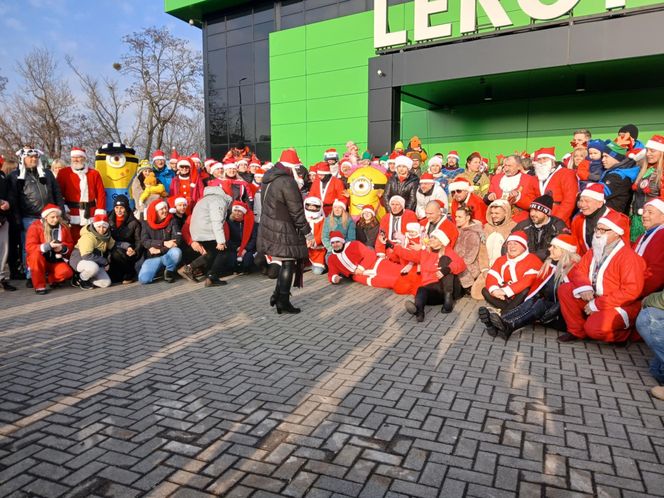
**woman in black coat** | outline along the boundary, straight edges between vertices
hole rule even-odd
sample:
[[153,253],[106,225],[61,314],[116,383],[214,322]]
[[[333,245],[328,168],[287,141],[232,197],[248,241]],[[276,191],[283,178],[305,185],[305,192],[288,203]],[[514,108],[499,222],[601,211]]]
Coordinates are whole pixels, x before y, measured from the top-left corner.
[[282,164],[286,153],[292,153],[295,158],[286,162],[293,164],[296,159],[295,151],[284,151],[281,160],[264,175],[261,188],[262,213],[257,240],[258,251],[282,263],[274,292],[270,299],[270,306],[276,305],[278,313],[299,313],[300,309],[292,306],[289,299],[294,276],[297,270],[296,286],[301,287],[301,278],[302,262],[308,258],[308,245],[315,244],[313,235],[304,214],[302,195],[290,169]]
[[413,161],[406,156],[399,156],[395,159],[396,169],[395,173],[390,177],[385,187],[383,198],[384,205],[388,209],[391,197],[397,195],[405,198],[405,208],[415,212],[417,204],[416,196],[419,185],[419,178],[412,170]]
[[141,225],[130,209],[129,200],[125,195],[118,195],[114,202],[114,207],[109,216],[109,229],[112,237],[116,242],[110,255],[110,267],[108,272],[112,282],[132,283],[136,277],[136,271],[135,266],[142,253],[141,238]]

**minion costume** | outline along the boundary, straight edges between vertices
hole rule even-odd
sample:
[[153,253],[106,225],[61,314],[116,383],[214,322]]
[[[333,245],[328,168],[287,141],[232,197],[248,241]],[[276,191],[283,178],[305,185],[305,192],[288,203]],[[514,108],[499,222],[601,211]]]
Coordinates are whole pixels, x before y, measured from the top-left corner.
[[358,219],[364,207],[371,206],[376,214],[377,219],[380,220],[386,212],[382,205],[381,200],[387,180],[387,176],[383,172],[376,168],[371,166],[366,166],[357,169],[349,176],[348,181],[350,193],[350,200],[349,213],[355,221]]
[[139,162],[134,149],[121,143],[108,143],[97,149],[95,157],[95,169],[100,173],[106,193],[106,210],[110,212],[113,208],[115,199],[118,195],[124,195],[130,197],[128,193],[128,188],[131,180],[134,176]]

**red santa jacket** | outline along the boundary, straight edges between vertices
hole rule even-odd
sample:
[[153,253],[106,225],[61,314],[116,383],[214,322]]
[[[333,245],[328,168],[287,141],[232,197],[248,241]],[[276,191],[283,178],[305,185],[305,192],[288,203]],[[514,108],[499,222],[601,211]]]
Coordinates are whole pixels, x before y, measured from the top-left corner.
[[578,181],[575,173],[573,170],[558,166],[544,182],[538,180],[539,191],[540,195],[548,194],[553,198],[554,202],[552,214],[562,220],[569,226],[572,214],[576,205],[576,199],[578,192]]
[[[486,216],[487,210],[487,206],[481,197],[471,192],[469,196],[465,201],[465,205],[471,207],[473,211],[472,219],[479,221],[483,226],[487,221]],[[461,205],[453,198],[451,203],[450,212],[453,219],[455,219],[456,212]]]
[[569,274],[569,278],[573,285],[573,295],[578,298],[583,291],[593,291],[596,297],[588,303],[591,309],[598,311],[619,308],[637,302],[642,293],[644,285],[644,274],[646,270],[646,264],[642,257],[621,240],[620,240],[611,252],[602,263],[598,270],[594,287],[592,283],[593,274],[596,267],[592,250],[587,251],[580,261]]
[[328,258],[328,279],[332,284],[334,275],[340,275],[346,277],[350,277],[354,274],[358,267],[362,267],[365,270],[374,270],[377,265],[381,260],[373,250],[362,243],[358,241],[350,241],[345,244],[341,252],[332,252]]
[[[523,173],[518,173],[514,176],[519,178],[510,177],[506,177],[505,173],[501,173],[493,176],[491,179],[488,193],[494,193],[497,199],[502,198],[504,193],[515,190],[519,192],[513,204],[513,214],[512,219],[518,223],[524,220],[528,217],[529,207],[532,201],[539,196],[539,191],[537,178]],[[507,183],[514,183],[513,188],[507,189]]]
[[182,178],[177,174],[172,180],[170,186],[170,195],[174,197],[183,197],[187,199],[188,207],[188,212],[191,212],[195,203],[203,197],[204,189],[204,185],[199,175],[191,175],[187,178]]
[[[383,216],[380,222],[380,231],[384,232],[387,239],[393,241],[399,238],[394,236],[397,234],[405,235],[407,223],[419,223],[416,215],[414,211],[406,209],[404,209],[403,213],[397,217],[390,213]],[[377,238],[375,245],[376,254],[383,255],[386,253],[385,244],[381,243]],[[396,218],[396,223],[392,222]],[[396,230],[394,229],[396,224]]]
[[82,213],[78,206],[82,202],[89,202],[89,218],[93,217],[95,209],[106,209],[106,194],[101,176],[98,171],[88,168],[84,168],[85,174],[80,176],[69,166],[60,170],[57,177],[57,181],[66,205],[69,210],[69,216],[71,224],[78,225],[84,224],[81,217]]
[[[28,228],[26,235],[26,253],[32,255],[38,253],[43,254],[48,251],[41,250],[42,245],[46,243],[44,229],[42,220],[35,220]],[[72,253],[74,246],[73,240],[70,231],[62,222],[54,235],[67,249],[62,253],[64,257],[68,258]]]
[[642,298],[654,292],[661,291],[664,287],[664,225],[659,225],[650,232],[639,237],[634,246],[635,252],[645,260],[646,268],[644,275],[644,287],[641,296]]
[[335,200],[339,200],[348,205],[348,199],[343,194],[345,187],[343,181],[336,177],[332,176],[324,187],[321,180],[321,179],[316,177],[311,187],[308,195],[314,197],[321,199],[323,204],[323,209],[325,216],[329,216],[332,209],[332,205]]
[[325,256],[327,252],[322,242],[323,228],[325,221],[325,217],[323,215],[318,219],[313,221],[309,221],[309,224],[314,235],[314,239],[317,247],[309,249],[309,258],[312,265],[325,268]]
[[487,274],[485,287],[490,293],[501,288],[509,298],[527,289],[531,288],[542,265],[542,263],[536,255],[527,251],[514,258],[510,258],[506,255],[499,257]]
[[425,218],[420,223],[423,227],[423,232],[426,236],[434,230],[439,229],[443,231],[447,235],[450,240],[449,246],[454,247],[458,238],[459,233],[457,226],[445,216],[443,216],[440,220],[431,227],[431,223]]
[[[582,256],[591,248],[587,243],[585,236],[586,230],[586,218],[582,213],[578,213],[573,219],[571,225],[571,233],[574,237],[577,243],[577,253]],[[621,222],[620,226],[624,231],[622,238],[624,242],[628,245],[630,244],[629,236],[630,232],[630,222],[628,217],[624,215],[620,217]],[[600,216],[604,216],[610,211],[614,211],[614,210],[604,205],[603,212]]]
[[466,269],[466,265],[463,259],[448,245],[438,252],[433,252],[428,249],[422,249],[417,251],[400,246],[395,246],[395,253],[404,260],[410,261],[420,264],[421,270],[421,287],[433,283],[439,282],[439,278],[435,274],[440,270],[439,263],[439,259],[443,256],[448,256],[451,260],[449,266],[452,274],[457,275],[461,273]]

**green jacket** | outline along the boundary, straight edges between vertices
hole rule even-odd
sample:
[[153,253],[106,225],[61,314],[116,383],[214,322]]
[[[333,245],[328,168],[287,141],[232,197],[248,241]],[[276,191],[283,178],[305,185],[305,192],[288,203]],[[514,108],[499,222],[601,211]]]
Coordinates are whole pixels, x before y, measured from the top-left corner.
[[642,302],[642,307],[644,308],[649,307],[653,307],[661,309],[664,309],[664,291],[659,291],[661,292],[656,292],[652,293],[645,298]]

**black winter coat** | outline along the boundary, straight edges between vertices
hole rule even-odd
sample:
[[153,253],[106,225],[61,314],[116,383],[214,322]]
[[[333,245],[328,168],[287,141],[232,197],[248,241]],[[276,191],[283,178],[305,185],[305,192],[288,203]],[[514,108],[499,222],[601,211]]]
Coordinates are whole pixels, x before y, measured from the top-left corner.
[[552,240],[561,233],[565,233],[569,234],[570,232],[565,223],[557,217],[551,216],[549,223],[539,227],[533,224],[529,218],[517,224],[511,232],[523,231],[527,234],[528,248],[529,252],[533,253],[543,261],[548,257],[548,248]]
[[45,205],[51,203],[59,206],[63,213],[65,212],[64,205],[64,201],[58,184],[53,173],[49,170],[44,170],[44,177],[39,178],[37,168],[26,169],[25,179],[18,179],[20,171],[19,169],[14,170],[9,176],[9,201],[14,215],[19,222],[22,217],[31,217],[40,218]]
[[[168,248],[163,243],[169,240],[176,240],[178,246],[180,246],[182,242],[182,235],[174,218],[169,223],[165,228],[156,230],[150,227],[147,221],[141,221],[141,243],[144,249],[143,258],[158,257],[168,252]],[[161,253],[153,255],[149,253],[148,249],[152,247],[160,249]]]
[[264,175],[261,188],[262,213],[257,240],[257,247],[258,251],[269,256],[285,258],[304,259],[308,258],[308,250],[306,244],[306,236],[312,231],[304,215],[303,200],[297,184],[290,170],[278,163]]
[[416,194],[419,186],[419,179],[417,175],[411,171],[408,176],[403,182],[399,180],[398,175],[395,174],[390,177],[386,185],[383,197],[386,209],[389,211],[389,201],[392,196],[399,195],[405,199],[405,208],[414,211],[416,210],[417,204]]
[[[9,201],[9,186],[7,178],[4,173],[0,170],[0,201]],[[10,205],[10,209],[4,211],[0,209],[0,226],[2,226],[7,219],[11,212],[11,208],[14,207]]]
[[120,227],[116,227],[116,215],[113,210],[109,215],[109,228],[112,237],[115,241],[114,250],[120,250],[125,253],[128,248],[132,247],[137,254],[137,260],[142,252],[141,232],[142,233],[141,223],[136,219],[131,211],[127,212],[124,220]]
[[379,232],[381,224],[377,223],[372,226],[367,226],[362,223],[357,222],[356,227],[356,240],[361,242],[368,247],[374,249],[375,245]]

